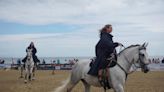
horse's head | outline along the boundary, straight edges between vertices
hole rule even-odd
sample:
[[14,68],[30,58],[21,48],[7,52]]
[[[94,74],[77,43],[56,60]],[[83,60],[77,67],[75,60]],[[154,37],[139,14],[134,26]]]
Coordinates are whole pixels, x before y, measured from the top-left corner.
[[135,69],[140,68],[141,68],[141,70],[145,73],[147,73],[149,71],[148,66],[149,62],[148,59],[148,55],[146,49],[146,47],[149,45],[145,43],[142,45],[138,45],[140,44],[134,45],[132,45],[126,48],[119,53],[120,59],[122,59],[122,55],[127,62],[128,62],[129,66],[129,68],[127,70],[133,65],[137,68]]
[[30,60],[32,57],[32,49],[27,49],[27,60]]
[[144,43],[143,45],[139,46],[139,50],[138,61],[137,62],[141,68],[141,70],[145,73],[147,73],[149,71],[148,66],[149,62],[148,59],[148,55],[146,49],[146,48],[148,44]]

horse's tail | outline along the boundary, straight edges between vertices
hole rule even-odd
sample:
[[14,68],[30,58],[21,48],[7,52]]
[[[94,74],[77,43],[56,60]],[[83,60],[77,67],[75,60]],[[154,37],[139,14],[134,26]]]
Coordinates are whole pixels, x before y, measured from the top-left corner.
[[62,85],[55,90],[54,92],[67,92],[67,88],[69,87],[70,83],[70,76],[67,80],[63,81]]
[[[60,87],[56,88],[57,89],[53,92],[70,92],[73,88],[78,82],[80,79],[75,77],[74,75],[75,75],[73,71],[75,71],[75,68],[79,68],[77,67],[78,65],[78,63],[76,63],[73,68],[71,75],[69,75],[68,79],[64,81],[63,82],[63,83]],[[74,77],[76,78],[73,78]]]

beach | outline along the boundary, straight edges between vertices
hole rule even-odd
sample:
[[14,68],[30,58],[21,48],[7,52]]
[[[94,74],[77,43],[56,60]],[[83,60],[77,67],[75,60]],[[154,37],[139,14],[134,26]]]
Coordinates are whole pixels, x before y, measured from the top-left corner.
[[[62,85],[63,81],[67,79],[70,74],[70,71],[66,70],[65,71],[57,70],[54,75],[52,75],[52,71],[46,71],[40,70],[36,72],[36,80],[26,84],[25,85],[24,80],[19,78],[20,74],[19,71],[15,70],[7,70],[9,71],[4,70],[0,70],[0,92],[52,92],[58,87]],[[125,86],[125,92],[164,92],[164,86],[163,88],[164,82],[164,75],[163,71],[152,71],[146,74],[145,74],[142,72],[134,72],[134,73],[129,75]],[[83,86],[81,82],[80,81],[73,90],[72,92],[82,92],[84,91]],[[91,88],[91,92],[102,92],[103,90],[103,88],[99,88],[93,87]],[[112,90],[108,90],[107,92],[113,92]]]

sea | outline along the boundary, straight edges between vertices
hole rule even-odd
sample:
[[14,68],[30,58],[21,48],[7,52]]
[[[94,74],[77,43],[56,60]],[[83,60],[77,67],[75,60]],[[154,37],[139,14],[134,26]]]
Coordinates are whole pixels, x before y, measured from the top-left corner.
[[[57,60],[60,64],[69,63],[71,61],[76,60],[80,60],[78,61],[85,59],[90,59],[94,57],[88,57],[90,56],[86,57],[38,57],[38,58],[40,61],[41,64],[44,60],[46,63],[46,64],[53,63],[51,62],[56,61],[57,63]],[[5,60],[5,64],[17,64],[18,59],[19,60],[20,60],[24,59],[20,57],[21,58],[15,57],[7,57],[3,58],[1,57],[2,60]]]
[[[67,64],[71,62],[69,61],[78,60],[80,61],[84,59],[89,61],[89,60],[94,57],[89,56],[87,57],[38,57],[39,59],[41,64],[42,64],[44,60],[46,64],[50,64],[54,62],[52,61],[56,61],[56,63],[64,64],[68,63]],[[153,71],[164,71],[164,63],[161,62],[164,57],[162,56],[151,56],[148,58],[153,59],[154,58],[155,59],[159,59],[160,62],[156,63],[153,63],[149,64],[149,68]],[[8,57],[2,58],[4,57],[0,57],[0,59],[6,60],[5,61],[5,63],[4,65],[0,65],[0,68],[2,66],[3,68],[5,64],[5,66],[6,67],[10,67],[12,63],[13,64],[17,64],[18,59],[19,60],[22,60],[23,58]]]

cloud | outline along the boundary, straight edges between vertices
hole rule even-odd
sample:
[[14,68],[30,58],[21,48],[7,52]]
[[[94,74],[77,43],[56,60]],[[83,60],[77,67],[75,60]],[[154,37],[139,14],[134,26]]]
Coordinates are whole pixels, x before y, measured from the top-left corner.
[[38,56],[47,56],[51,57],[58,56],[90,56],[94,55],[94,48],[96,43],[99,38],[97,32],[98,34],[98,31],[94,33],[92,32],[94,31],[89,31],[93,28],[89,29],[81,29],[77,31],[62,33],[48,33],[30,34],[16,34],[8,35],[8,34],[0,36],[0,41],[1,45],[0,52],[4,52],[2,53],[0,53],[0,56],[6,56],[19,57],[25,55],[25,49],[29,44],[32,40],[34,42],[38,50]]
[[[43,25],[64,24],[64,25],[83,26],[74,31],[70,32],[66,32],[59,33],[54,31],[53,33],[46,33],[26,34],[0,35],[0,39],[1,45],[0,52],[10,52],[8,53],[0,53],[0,56],[10,55],[22,56],[25,48],[31,40],[35,42],[39,52],[39,56],[70,56],[68,55],[75,56],[81,56],[83,55],[94,56],[94,49],[95,45],[99,39],[98,30],[106,24],[110,22],[113,26],[114,32],[113,32],[115,41],[123,43],[127,46],[133,44],[141,44],[146,41],[150,43],[149,51],[151,55],[157,54],[162,56],[164,53],[159,48],[164,45],[163,40],[164,39],[162,35],[164,31],[164,1],[162,0],[102,0],[43,0],[0,0],[0,21],[10,22],[32,26],[36,26],[39,27]],[[18,50],[14,48],[19,48],[19,53],[14,53]],[[159,51],[159,53],[156,52]]]
[[49,37],[53,37],[61,35],[60,33],[52,33],[54,34],[50,33],[52,34],[48,33],[43,33],[39,34],[13,34],[15,35],[9,34],[5,35],[1,35],[0,40],[1,41],[5,42],[6,41],[10,42],[17,41],[23,41],[37,39],[45,38]]
[[136,24],[134,25],[129,25],[133,27],[137,26],[135,25],[143,27],[147,30],[159,32],[163,32],[164,30],[163,23],[164,25],[164,9],[163,11],[164,5],[163,7],[164,1],[162,0],[132,0],[134,1],[128,0],[102,0],[104,1],[98,0],[47,0],[1,0],[0,3],[0,19],[4,21],[20,23],[31,25],[45,25],[57,23],[70,24],[82,25],[83,24],[88,24],[103,25],[107,23],[115,24],[119,26],[120,22],[122,24]]
[[[1,56],[8,55],[14,56],[14,55],[18,57],[19,56],[25,55],[25,49],[29,44],[33,40],[38,50],[38,56],[51,56],[49,57],[58,56],[95,56],[95,46],[99,39],[98,28],[92,27],[89,28],[79,29],[79,30],[71,32],[61,33],[50,33],[28,34],[19,34],[5,35],[1,35],[0,37],[0,41],[1,45],[0,52],[4,52],[5,53],[0,53]],[[148,31],[142,32],[142,30],[140,30],[137,32],[132,32],[132,30],[123,31],[119,30],[116,28],[113,33],[115,42],[119,42],[123,43],[126,47],[133,44],[142,44],[145,42],[149,42],[148,51],[150,55],[163,55],[162,48],[159,48],[164,45],[163,40],[163,36],[161,33],[155,32],[150,32]],[[5,54],[8,53],[10,54]]]

